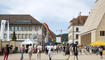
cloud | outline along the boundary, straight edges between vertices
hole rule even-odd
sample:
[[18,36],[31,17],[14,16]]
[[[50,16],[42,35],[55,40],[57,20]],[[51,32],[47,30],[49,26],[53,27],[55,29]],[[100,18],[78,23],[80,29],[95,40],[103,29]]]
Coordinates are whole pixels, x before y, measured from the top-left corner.
[[[93,5],[95,0],[87,0],[89,1],[85,0],[1,0],[0,5],[0,13],[11,14],[29,14],[33,16],[35,18],[41,22],[45,22],[48,23],[48,24],[53,31],[54,31],[61,28],[61,29],[65,29],[65,27],[68,28],[66,27],[70,24],[66,22],[68,22],[74,17],[78,16],[78,14],[81,10],[83,16],[84,15],[88,15],[88,14],[91,9]],[[54,29],[55,25],[57,28]],[[64,24],[63,25],[63,26],[60,25]]]

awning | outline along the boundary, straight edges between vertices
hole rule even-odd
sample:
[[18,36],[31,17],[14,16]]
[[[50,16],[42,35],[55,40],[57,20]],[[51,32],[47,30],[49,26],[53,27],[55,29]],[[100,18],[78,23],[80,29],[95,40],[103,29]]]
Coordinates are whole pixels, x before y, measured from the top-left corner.
[[105,42],[100,40],[98,40],[94,42],[89,45],[96,46],[105,46]]

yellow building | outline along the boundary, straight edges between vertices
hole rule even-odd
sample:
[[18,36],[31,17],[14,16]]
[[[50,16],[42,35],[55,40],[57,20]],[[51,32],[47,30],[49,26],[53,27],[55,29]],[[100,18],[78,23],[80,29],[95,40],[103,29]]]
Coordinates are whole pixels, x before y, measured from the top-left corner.
[[105,41],[105,0],[98,0],[95,4],[90,13],[89,17],[88,17],[86,22],[80,34],[80,40],[79,44],[84,45],[88,45],[92,42],[99,40]]

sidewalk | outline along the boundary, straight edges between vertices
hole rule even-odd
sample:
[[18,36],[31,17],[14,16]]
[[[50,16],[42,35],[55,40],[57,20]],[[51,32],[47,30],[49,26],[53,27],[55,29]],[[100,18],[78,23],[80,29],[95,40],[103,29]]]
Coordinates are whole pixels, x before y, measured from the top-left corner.
[[[79,55],[79,60],[101,60],[105,60],[105,56],[104,54],[104,58],[102,59],[101,59],[99,55]],[[59,54],[55,54],[53,55],[52,60],[66,60],[66,56],[60,53]],[[19,53],[17,54],[11,54],[9,55],[9,59],[7,60],[20,60],[20,54]],[[49,60],[47,55],[43,54],[42,53],[41,60]],[[37,55],[35,54],[34,54],[33,53],[32,60],[37,60],[36,57],[37,59]],[[28,54],[24,54],[24,60],[30,60],[28,58]],[[70,56],[70,60],[73,60],[74,56]],[[3,56],[0,56],[0,60],[3,60]]]

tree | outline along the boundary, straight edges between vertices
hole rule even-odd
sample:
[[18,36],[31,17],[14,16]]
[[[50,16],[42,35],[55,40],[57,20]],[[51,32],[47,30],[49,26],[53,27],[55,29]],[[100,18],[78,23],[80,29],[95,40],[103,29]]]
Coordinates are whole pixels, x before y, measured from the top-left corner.
[[57,37],[61,37],[61,41],[63,42],[67,42],[68,40],[68,34],[66,32],[65,34],[61,34],[56,36]]
[[16,41],[17,38],[16,37],[15,31],[13,31],[12,41]]

